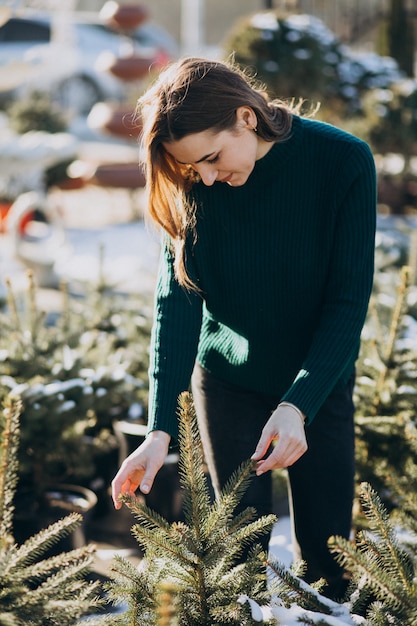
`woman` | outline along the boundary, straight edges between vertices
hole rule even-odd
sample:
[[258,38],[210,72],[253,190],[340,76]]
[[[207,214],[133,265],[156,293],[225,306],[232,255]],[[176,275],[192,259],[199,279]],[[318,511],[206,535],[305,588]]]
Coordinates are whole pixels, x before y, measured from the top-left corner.
[[157,290],[151,350],[149,416],[149,434],[143,443],[124,461],[112,484],[115,507],[120,508],[119,494],[139,489],[147,495],[177,433],[177,396],[191,384],[200,431],[214,489],[218,492],[241,462],[250,457],[257,462],[256,475],[241,506],[254,506],[259,514],[271,513],[271,469],[288,467],[296,557],[307,561],[306,579],[311,582],[323,576],[328,581],[327,594],[337,598],[342,592],[342,572],[326,547],[329,535],[349,536],[354,482],[354,439],[352,395],[355,363],[372,285],[376,207],[374,160],[366,143],[327,124],[301,117],[297,108],[270,101],[243,73],[225,64],[190,57],[170,66],[140,100],[150,215],[165,233]]

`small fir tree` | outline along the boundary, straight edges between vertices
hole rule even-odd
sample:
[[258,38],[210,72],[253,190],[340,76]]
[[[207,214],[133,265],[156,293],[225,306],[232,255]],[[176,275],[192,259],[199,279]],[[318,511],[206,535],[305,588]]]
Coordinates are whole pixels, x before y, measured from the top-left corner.
[[[233,475],[218,500],[211,504],[210,493],[204,470],[204,463],[195,415],[190,395],[180,395],[180,474],[183,491],[185,522],[168,523],[139,500],[129,496],[122,497],[138,520],[132,531],[144,551],[144,558],[138,570],[120,556],[116,559],[109,593],[115,602],[126,601],[129,607],[126,613],[113,619],[112,623],[133,626],[156,625],[158,617],[158,599],[166,584],[174,585],[176,592],[176,618],[179,626],[219,626],[223,624],[248,625],[254,623],[248,606],[239,603],[238,598],[243,594],[263,604],[269,600],[265,575],[265,555],[257,541],[262,534],[269,533],[275,520],[273,515],[256,518],[256,512],[249,508],[234,517],[233,512],[253,475],[253,465],[249,460]],[[238,561],[246,549],[249,554],[243,563]]]
[[399,489],[407,483],[409,489],[417,490],[417,483],[414,469],[417,465],[417,433],[415,414],[417,364],[415,346],[405,336],[411,322],[409,311],[409,296],[413,287],[410,280],[411,272],[408,266],[392,274],[397,283],[396,292],[388,307],[378,305],[378,284],[376,288],[362,345],[361,357],[359,361],[355,398],[357,408],[356,427],[356,450],[357,484],[364,482],[370,483],[390,510],[400,505]]
[[79,514],[72,514],[62,519],[29,539],[19,547],[13,540],[13,503],[17,482],[18,463],[17,459],[20,406],[19,401],[9,401],[2,415],[3,425],[1,451],[0,478],[0,625],[5,626],[72,626],[78,623],[80,618],[91,613],[93,608],[99,606],[100,602],[96,597],[97,588],[96,584],[87,582],[84,577],[92,565],[94,550],[94,545],[45,558],[49,549],[74,530],[81,520]]

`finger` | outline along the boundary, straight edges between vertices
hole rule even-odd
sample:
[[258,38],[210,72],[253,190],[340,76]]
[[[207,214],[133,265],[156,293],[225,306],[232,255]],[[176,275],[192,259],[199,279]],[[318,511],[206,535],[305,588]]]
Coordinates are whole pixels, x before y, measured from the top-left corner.
[[149,494],[150,491],[153,483],[148,479],[144,480],[140,486],[140,491],[145,495]]
[[307,449],[307,445],[297,441],[295,444],[287,447],[276,447],[268,458],[260,461],[257,466],[256,473],[259,475],[273,469],[284,468],[292,465],[304,454]]
[[257,445],[254,453],[251,457],[251,460],[255,460],[256,461],[263,458],[264,457],[268,450],[271,442],[271,438],[262,436],[261,437]]
[[126,479],[124,472],[119,472],[116,476],[112,483],[112,497],[115,508],[118,510],[123,506],[120,500],[120,495],[127,493],[133,495],[137,488],[139,484],[139,480],[133,480],[130,476]]
[[128,491],[126,492],[128,492],[130,496],[134,496],[137,489],[139,485],[137,483],[133,482],[130,481],[130,485]]
[[147,495],[150,491],[153,485],[156,474],[159,468],[148,468],[141,482],[140,487],[140,491],[145,495]]
[[119,498],[121,491],[121,479],[116,476],[114,480],[112,482],[112,498],[115,509],[118,510],[122,507],[122,503],[120,502]]

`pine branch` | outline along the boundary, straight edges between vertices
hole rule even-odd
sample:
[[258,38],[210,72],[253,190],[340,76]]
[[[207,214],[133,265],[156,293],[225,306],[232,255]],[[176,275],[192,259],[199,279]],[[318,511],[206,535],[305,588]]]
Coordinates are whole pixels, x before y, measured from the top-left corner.
[[373,602],[370,606],[367,612],[367,622],[373,626],[405,626],[403,618],[399,618],[394,615],[388,611],[384,603],[380,602]]
[[66,580],[76,580],[84,575],[91,567],[95,550],[95,545],[90,545],[57,555],[33,564],[25,569],[25,577],[31,584],[45,581],[49,584],[55,585],[55,579],[58,574],[58,577],[64,576]]
[[296,602],[301,607],[309,610],[330,615],[332,614],[332,608],[337,606],[336,603],[320,596],[316,590],[296,575],[282,563],[272,557],[267,560],[267,566],[277,579],[272,579],[273,591],[273,595],[278,597],[288,606]]
[[[221,529],[223,529],[222,521],[227,525],[233,517],[233,512],[239,502],[246,491],[255,474],[254,469],[255,465],[251,460],[241,464],[239,468],[234,472],[227,482],[219,497],[208,512],[206,516],[204,525],[206,537],[210,542],[210,537],[214,537],[219,531],[219,524]],[[235,526],[240,523],[238,517],[234,517],[231,525]],[[251,510],[252,518],[256,515],[255,509],[247,509],[246,516]],[[219,541],[216,537],[215,541]]]
[[160,528],[152,529],[136,524],[132,529],[132,533],[139,542],[143,548],[150,547],[159,556],[166,555],[177,560],[178,564],[184,567],[193,567],[197,562],[198,558],[196,554],[190,553],[187,547],[172,540],[172,531],[166,532]]
[[362,586],[367,585],[372,591],[376,593],[382,598],[388,599],[391,605],[399,606],[401,599],[401,590],[397,587],[394,593],[391,588],[392,581],[383,576],[383,580],[380,580],[381,570],[368,553],[364,554],[348,541],[340,537],[331,537],[328,542],[330,551],[336,555],[336,560],[348,570],[352,573],[356,580],[362,579]]
[[[412,593],[414,586],[414,573],[412,565],[406,552],[400,548],[398,541],[396,539],[394,530],[390,522],[389,517],[381,502],[379,497],[369,484],[363,483],[361,486],[361,496],[365,514],[368,519],[373,530],[377,533],[380,540],[378,546],[383,547],[380,551],[380,563],[382,560],[385,571],[390,571],[399,577],[402,586],[407,594]],[[365,545],[371,546],[371,541],[364,532]]]
[[179,469],[180,479],[183,491],[183,506],[185,518],[188,525],[195,530],[197,543],[203,544],[207,536],[204,532],[204,526],[200,522],[208,517],[210,506],[210,497],[204,471],[204,465],[203,456],[195,412],[190,394],[181,394],[178,400],[179,408],[179,413],[182,417],[179,422],[179,435],[178,439],[181,452],[179,463]]
[[18,336],[22,335],[22,329],[20,319],[17,310],[17,306],[10,279],[6,278],[5,282],[7,291],[7,303],[10,314],[10,318],[12,323],[12,329],[20,335]]
[[410,615],[415,615],[417,592],[415,577],[414,565],[410,556],[399,545],[389,518],[378,496],[369,485],[363,484],[361,491],[361,497],[364,503],[365,513],[375,534],[376,539],[364,533],[359,533],[357,545],[339,537],[330,538],[329,543],[330,550],[336,555],[336,560],[351,573],[358,586],[357,592],[359,602],[361,595],[372,595],[383,604],[383,610],[402,619],[404,623],[413,623],[408,621]]
[[[105,584],[104,587],[113,605],[117,606],[123,603],[128,603],[128,608],[127,615],[130,619],[129,624],[136,624],[141,625],[148,622],[137,619],[138,614],[154,616],[155,604],[155,591],[160,572],[160,567],[155,560],[147,561],[146,556],[142,561],[138,569],[126,559],[116,554],[111,571],[112,576],[112,580]],[[123,620],[123,624],[127,623]],[[148,624],[152,624],[151,620]]]
[[407,265],[401,269],[400,278],[400,283],[397,290],[397,295],[395,307],[393,313],[389,331],[388,339],[383,357],[384,367],[376,383],[376,392],[373,404],[373,414],[378,415],[381,403],[381,399],[388,374],[393,363],[395,343],[398,337],[399,330],[410,281],[410,269]]
[[5,426],[2,435],[1,454],[0,477],[0,546],[6,546],[10,542],[13,530],[13,520],[14,508],[13,501],[16,490],[18,479],[18,470],[17,455],[19,440],[19,419],[21,408],[21,404],[20,400],[8,400],[3,413],[5,420]]
[[7,575],[9,571],[16,567],[23,567],[32,563],[63,538],[69,535],[80,523],[82,519],[81,515],[77,513],[71,513],[71,514],[57,521],[28,539],[25,543],[18,547],[16,545],[11,548],[7,556],[7,560],[4,564],[3,574]]

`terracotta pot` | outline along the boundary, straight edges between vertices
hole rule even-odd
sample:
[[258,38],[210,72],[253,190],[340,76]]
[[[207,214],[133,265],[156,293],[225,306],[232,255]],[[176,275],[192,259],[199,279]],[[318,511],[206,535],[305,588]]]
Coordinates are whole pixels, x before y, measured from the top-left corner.
[[110,1],[105,3],[101,10],[99,15],[101,20],[108,26],[116,30],[127,31],[132,31],[149,18],[149,11],[142,5],[126,3],[127,4],[120,4],[114,1]]
[[99,60],[100,68],[116,77],[117,78],[124,81],[132,81],[144,78],[149,72],[150,67],[155,60],[153,56],[144,56],[133,53],[127,56],[117,57],[116,55],[105,53]]
[[105,103],[97,103],[92,109],[87,120],[88,125],[93,129],[108,133],[114,136],[126,138],[131,138],[136,141],[141,130],[141,123],[137,116],[133,107],[123,106],[119,106],[115,107]]
[[104,164],[97,167],[90,181],[94,184],[105,187],[112,187],[130,189],[135,189],[145,187],[145,177],[138,163],[116,163],[114,164]]

